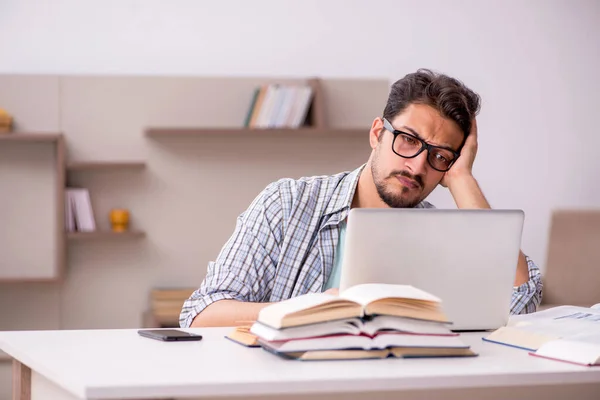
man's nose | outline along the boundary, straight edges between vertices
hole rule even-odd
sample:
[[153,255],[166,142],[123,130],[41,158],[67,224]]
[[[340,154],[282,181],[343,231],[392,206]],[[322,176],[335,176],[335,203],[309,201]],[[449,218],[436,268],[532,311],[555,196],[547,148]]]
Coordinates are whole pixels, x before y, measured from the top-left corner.
[[405,164],[411,171],[415,175],[424,174],[428,167],[428,163],[427,159],[428,155],[427,150],[424,150],[417,156],[413,158],[407,159]]

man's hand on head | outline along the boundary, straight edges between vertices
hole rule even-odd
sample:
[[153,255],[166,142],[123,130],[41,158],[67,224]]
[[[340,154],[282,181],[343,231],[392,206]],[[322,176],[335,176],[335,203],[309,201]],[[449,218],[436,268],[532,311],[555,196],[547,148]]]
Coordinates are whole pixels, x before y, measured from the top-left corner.
[[473,164],[476,156],[478,144],[477,136],[478,136],[477,120],[473,119],[471,132],[467,138],[461,151],[461,155],[449,171],[446,172],[440,184],[448,188],[458,208],[465,209],[488,209],[491,208],[472,173]]
[[454,182],[458,181],[465,178],[473,178],[472,170],[478,147],[477,134],[477,124],[476,119],[473,119],[471,130],[463,147],[459,158],[445,174],[440,184],[444,187],[451,188]]

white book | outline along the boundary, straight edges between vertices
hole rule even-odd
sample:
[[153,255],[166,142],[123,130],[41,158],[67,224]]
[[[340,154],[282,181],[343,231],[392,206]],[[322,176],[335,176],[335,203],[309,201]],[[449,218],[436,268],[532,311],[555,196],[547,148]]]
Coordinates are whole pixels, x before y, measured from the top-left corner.
[[274,91],[273,97],[272,97],[268,114],[265,128],[273,128],[275,124],[275,120],[280,108],[283,95],[284,95],[284,90],[283,86],[276,85]]
[[574,306],[560,306],[534,313],[511,317],[508,326],[500,328],[484,338],[484,340],[529,350],[532,355],[589,366],[594,365],[600,365],[600,309]]
[[299,98],[301,95],[302,87],[297,85],[289,88],[290,92],[288,107],[287,113],[284,121],[283,122],[283,126],[290,128],[293,128],[296,117],[297,110],[299,106]]
[[306,119],[312,100],[313,91],[311,87],[305,86],[300,89],[300,94],[297,98],[298,104],[296,109],[295,107],[295,118],[292,126],[296,128],[300,127]]
[[65,190],[65,228],[67,232],[72,232],[76,231],[75,219],[73,207],[73,197],[70,189]]
[[290,86],[283,86],[281,91],[282,93],[281,97],[280,106],[275,119],[274,127],[279,128],[286,127],[286,122],[292,106],[294,99],[294,87]]
[[263,103],[261,106],[260,113],[257,120],[256,128],[268,128],[270,123],[271,115],[273,109],[277,100],[279,88],[279,85],[275,84],[269,84],[267,90]]
[[74,213],[75,224],[78,232],[92,232],[96,230],[96,224],[90,197],[88,190],[83,188],[73,188],[69,190],[73,202],[72,206]]

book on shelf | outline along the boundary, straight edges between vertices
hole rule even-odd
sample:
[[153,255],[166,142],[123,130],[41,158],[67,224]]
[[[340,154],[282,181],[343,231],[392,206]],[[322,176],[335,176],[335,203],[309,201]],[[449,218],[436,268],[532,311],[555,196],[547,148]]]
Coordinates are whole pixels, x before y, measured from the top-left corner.
[[267,84],[256,88],[253,93],[249,109],[244,122],[244,127],[255,128],[297,128],[303,125],[307,117],[313,97],[313,89],[307,85],[295,85]]
[[67,232],[92,232],[96,231],[96,224],[92,204],[90,197],[89,190],[84,188],[67,188],[65,194],[65,225]]
[[600,366],[600,304],[593,307],[560,306],[529,314],[513,316],[507,325],[496,330],[482,339],[486,341],[519,348],[529,351],[529,355],[587,366]]
[[477,356],[462,340],[459,334],[451,332],[450,322],[442,310],[440,298],[409,285],[363,284],[349,288],[337,296],[325,293],[310,293],[267,306],[260,311],[256,322],[251,325],[250,333],[256,337],[258,345],[270,352],[284,357],[303,360],[402,357],[442,357]]

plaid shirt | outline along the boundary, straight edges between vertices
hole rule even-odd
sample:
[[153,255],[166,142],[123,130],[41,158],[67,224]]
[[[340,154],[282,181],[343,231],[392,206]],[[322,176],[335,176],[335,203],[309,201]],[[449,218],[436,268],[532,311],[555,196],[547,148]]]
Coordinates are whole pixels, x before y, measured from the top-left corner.
[[[348,214],[363,165],[355,171],[341,173],[331,176],[306,177],[299,179],[284,179],[271,183],[256,197],[247,210],[238,217],[234,233],[226,243],[215,261],[209,263],[206,277],[199,288],[184,303],[180,317],[180,327],[189,327],[195,316],[212,303],[219,300],[230,299],[247,302],[275,302],[311,292],[321,292],[332,272],[339,234],[339,225]],[[511,304],[511,314],[534,312],[541,301],[542,283],[540,270],[528,256],[529,281],[514,289]],[[430,203],[423,201],[416,208],[434,208]]]

